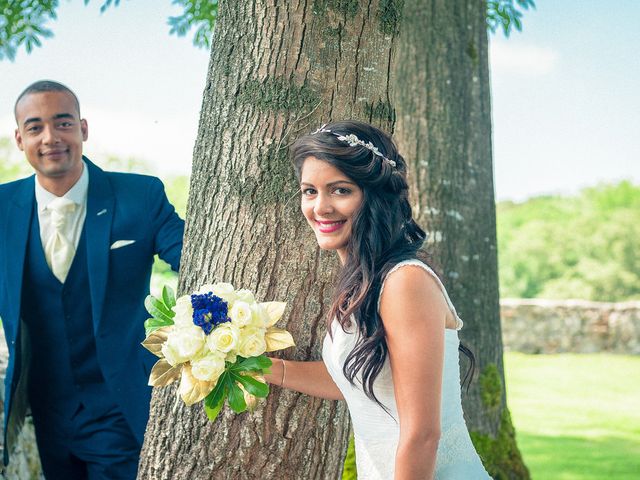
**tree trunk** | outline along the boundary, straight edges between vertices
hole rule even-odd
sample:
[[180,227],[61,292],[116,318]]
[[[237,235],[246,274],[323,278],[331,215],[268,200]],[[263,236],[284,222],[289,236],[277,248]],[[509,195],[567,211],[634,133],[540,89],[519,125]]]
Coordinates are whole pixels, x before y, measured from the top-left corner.
[[[446,2],[439,0],[405,0],[397,57],[393,70],[393,101],[397,114],[395,137],[404,156],[408,160],[415,216],[429,233],[428,247],[465,325],[461,332],[462,342],[474,352],[479,373],[463,399],[465,415],[473,440],[489,472],[496,478],[530,478],[517,447],[506,403],[502,357],[503,353],[500,324],[495,211],[491,141],[491,118],[486,7],[484,2],[473,0]],[[463,375],[467,364],[462,362]]]
[[[209,281],[226,281],[255,291],[260,300],[287,300],[286,327],[296,339],[297,348],[283,353],[287,358],[318,359],[325,330],[325,312],[332,293],[332,273],[337,262],[334,253],[321,252],[299,211],[296,184],[286,150],[292,140],[331,119],[362,118],[391,130],[393,117],[389,102],[389,72],[396,36],[387,32],[388,15],[377,0],[329,0],[299,1],[233,0],[220,3],[195,150],[179,290],[186,293]],[[349,427],[344,403],[328,402],[273,388],[269,398],[253,415],[226,412],[210,425],[200,405],[188,408],[177,401],[174,386],[154,390],[139,472],[139,479],[337,478],[342,467]]]

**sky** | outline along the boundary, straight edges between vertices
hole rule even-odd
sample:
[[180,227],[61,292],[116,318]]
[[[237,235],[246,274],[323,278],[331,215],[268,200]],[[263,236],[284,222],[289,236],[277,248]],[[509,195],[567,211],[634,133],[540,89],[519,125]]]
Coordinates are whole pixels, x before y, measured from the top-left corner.
[[[582,187],[628,179],[640,185],[640,55],[636,54],[640,44],[640,2],[633,0],[606,2],[599,0],[536,1],[536,10],[524,12],[522,32],[515,32],[507,39],[500,31],[490,36],[490,50],[495,184],[497,200],[519,201],[541,194],[573,194]],[[82,114],[89,122],[89,138],[84,151],[91,159],[113,155],[144,160],[158,175],[189,174],[210,53],[192,46],[191,37],[170,36],[166,18],[182,13],[168,0],[128,0],[100,15],[101,0],[93,0],[86,8],[81,0],[61,1],[57,20],[48,24],[56,35],[30,54],[20,49],[15,61],[0,60],[0,137],[12,137],[15,126],[12,112],[15,99],[27,84],[42,78],[55,79],[70,86],[81,99]]]

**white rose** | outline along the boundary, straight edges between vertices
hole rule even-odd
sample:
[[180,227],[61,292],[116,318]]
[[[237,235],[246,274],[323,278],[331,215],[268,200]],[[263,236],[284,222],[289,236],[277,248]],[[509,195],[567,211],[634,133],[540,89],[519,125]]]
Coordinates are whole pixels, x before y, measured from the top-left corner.
[[252,320],[252,310],[249,304],[242,301],[236,301],[231,308],[229,312],[229,316],[234,324],[239,327],[244,327],[250,324]]
[[175,315],[173,319],[175,324],[179,327],[183,327],[193,325],[193,308],[191,302],[191,295],[186,295],[181,297],[176,300],[176,304],[173,308]]
[[211,291],[214,295],[219,297],[229,304],[233,303],[236,298],[236,293],[232,284],[220,282],[213,285]]
[[256,357],[266,352],[265,329],[263,328],[250,327],[240,328],[240,340],[238,348],[238,354],[245,358],[252,357]]
[[251,305],[251,304],[255,303],[255,299],[254,295],[250,290],[244,289],[239,289],[241,290],[236,291],[236,299],[237,301],[241,301]]
[[176,349],[167,342],[165,342],[161,349],[162,354],[167,361],[170,365],[175,366],[181,363],[184,363],[188,359],[181,358],[178,353]]
[[229,322],[221,324],[217,327],[207,336],[206,343],[210,351],[214,352],[219,351],[217,352],[227,353],[237,348],[239,337],[239,331],[237,327]]
[[168,338],[162,348],[162,353],[170,364],[174,366],[181,363],[188,361],[197,356],[203,349],[205,342],[205,335],[201,328],[194,325],[175,328],[168,334]]
[[210,353],[191,362],[191,374],[197,379],[203,381],[216,381],[224,371],[225,367],[225,356],[215,353]]
[[233,364],[234,363],[237,361],[237,355],[236,351],[231,351],[226,354],[225,361]]

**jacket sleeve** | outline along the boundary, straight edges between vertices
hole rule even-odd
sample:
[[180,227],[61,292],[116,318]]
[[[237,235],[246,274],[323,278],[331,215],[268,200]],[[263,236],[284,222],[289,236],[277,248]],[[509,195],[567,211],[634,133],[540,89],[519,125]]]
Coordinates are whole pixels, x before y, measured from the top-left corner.
[[177,214],[174,207],[169,202],[165,192],[163,183],[157,178],[154,177],[151,182],[147,194],[148,210],[150,217],[152,230],[154,233],[154,251],[159,257],[170,265],[173,270],[177,272],[179,269],[181,253],[183,244],[184,222]]

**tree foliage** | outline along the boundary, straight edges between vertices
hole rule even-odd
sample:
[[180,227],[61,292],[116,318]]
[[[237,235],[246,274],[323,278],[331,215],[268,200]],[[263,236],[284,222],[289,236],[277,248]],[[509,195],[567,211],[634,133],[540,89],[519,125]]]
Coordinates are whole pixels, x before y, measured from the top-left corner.
[[490,31],[494,32],[501,27],[505,36],[508,37],[514,28],[520,32],[522,29],[522,20],[523,10],[527,10],[530,8],[535,8],[535,4],[534,0],[487,0],[487,25]]
[[[53,31],[45,25],[58,17],[56,13],[60,0],[0,0],[0,60],[6,58],[13,61],[18,50],[23,45],[28,54],[36,47],[41,47],[43,39],[53,37]],[[183,11],[181,15],[169,17],[168,22],[170,28],[169,33],[184,37],[193,29],[193,44],[200,48],[209,48],[218,11],[218,0],[172,0],[173,4],[181,7]],[[501,27],[507,38],[513,29],[521,31],[523,11],[535,7],[535,0],[487,0],[487,28],[494,33]],[[122,0],[104,0],[100,8],[102,13],[111,6],[118,7]],[[83,0],[85,6],[92,0]]]
[[43,38],[51,37],[54,33],[44,26],[48,21],[56,18],[56,11],[59,2],[57,0],[43,1],[0,0],[0,60],[6,58],[13,60],[17,49],[23,44],[28,54],[32,51],[34,47],[40,46]]
[[[0,0],[0,60],[7,58],[13,61],[18,50],[23,45],[28,54],[36,47],[41,46],[43,39],[53,37],[53,31],[45,25],[57,18],[58,0]],[[172,0],[173,4],[181,7],[183,11],[181,15],[169,17],[168,22],[170,28],[169,33],[184,37],[191,29],[195,30],[193,42],[197,47],[209,48],[218,8],[218,0]],[[111,6],[116,7],[120,5],[121,0],[103,0],[100,10],[102,14]],[[83,0],[85,5],[89,4],[91,0]]]
[[584,189],[574,197],[549,196],[533,198],[521,204],[503,202],[498,204],[498,244],[501,291],[502,297],[535,298],[577,298],[596,301],[619,301],[640,299],[640,187],[626,180],[617,184],[603,185]]

